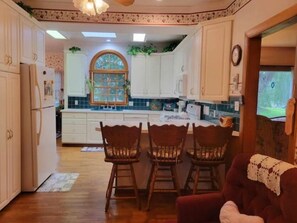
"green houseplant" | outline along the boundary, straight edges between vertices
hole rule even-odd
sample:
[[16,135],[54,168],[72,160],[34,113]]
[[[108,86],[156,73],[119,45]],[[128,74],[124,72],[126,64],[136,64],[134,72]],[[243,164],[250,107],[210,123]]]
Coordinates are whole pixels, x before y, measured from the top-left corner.
[[78,51],[81,51],[81,48],[75,46],[71,46],[73,47],[69,48],[69,52],[70,50],[73,54],[74,53]]
[[30,6],[25,4],[21,1],[17,2],[16,4],[26,11],[32,18],[34,15],[33,8]]
[[150,44],[141,46],[135,45],[129,46],[128,51],[127,49],[127,53],[128,55],[132,55],[134,56],[141,53],[148,55],[152,54],[150,53],[155,53],[157,52],[157,48],[152,44]]

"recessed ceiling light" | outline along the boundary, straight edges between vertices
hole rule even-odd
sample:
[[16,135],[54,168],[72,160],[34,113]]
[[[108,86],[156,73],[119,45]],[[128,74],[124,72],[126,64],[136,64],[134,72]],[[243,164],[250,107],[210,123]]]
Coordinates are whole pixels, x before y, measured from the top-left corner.
[[133,36],[133,41],[136,42],[144,42],[145,40],[145,38],[146,34],[142,33],[134,33]]
[[85,36],[83,37],[92,37],[107,38],[116,38],[116,34],[115,33],[99,32],[83,32],[81,33]]
[[47,30],[46,32],[54,38],[57,39],[65,39],[67,38],[62,35],[62,34],[55,30]]

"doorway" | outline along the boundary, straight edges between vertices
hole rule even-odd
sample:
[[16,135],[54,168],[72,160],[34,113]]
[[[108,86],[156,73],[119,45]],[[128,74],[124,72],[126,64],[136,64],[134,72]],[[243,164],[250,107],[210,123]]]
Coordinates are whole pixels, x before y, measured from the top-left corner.
[[[261,69],[261,57],[262,39],[297,22],[296,13],[297,15],[297,5],[296,5],[268,20],[247,32],[245,48],[246,52],[244,64],[244,71],[243,78],[244,82],[243,91],[245,103],[242,110],[241,117],[242,134],[241,139],[244,152],[255,152],[255,148],[257,139],[256,135],[257,125],[257,120],[259,76]],[[282,158],[283,160],[294,163],[295,153],[296,131],[293,131],[288,137],[288,148],[286,157]],[[297,95],[296,86],[297,81],[296,74],[296,65],[293,71],[292,95],[295,99]],[[293,130],[295,130],[297,125],[295,117],[293,120]],[[296,64],[295,59],[296,52],[294,48],[294,65]],[[295,113],[294,117],[296,116],[296,106],[295,109]]]

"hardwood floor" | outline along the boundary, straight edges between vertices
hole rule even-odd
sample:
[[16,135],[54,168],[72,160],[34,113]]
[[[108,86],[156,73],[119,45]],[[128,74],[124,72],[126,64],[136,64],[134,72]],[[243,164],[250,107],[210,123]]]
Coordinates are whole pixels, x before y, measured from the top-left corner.
[[175,204],[176,196],[173,194],[155,194],[152,199],[150,212],[144,211],[146,198],[143,194],[141,197],[143,210],[138,210],[134,200],[111,200],[110,208],[108,213],[104,213],[105,201],[105,193],[107,186],[111,165],[104,162],[104,152],[80,152],[80,147],[65,147],[57,146],[57,151],[59,158],[57,165],[57,172],[80,173],[79,177],[73,186],[70,192],[57,192],[45,193],[41,192],[31,193],[22,193],[0,212],[0,223],[95,223],[155,223],[164,222],[169,219],[175,219]]

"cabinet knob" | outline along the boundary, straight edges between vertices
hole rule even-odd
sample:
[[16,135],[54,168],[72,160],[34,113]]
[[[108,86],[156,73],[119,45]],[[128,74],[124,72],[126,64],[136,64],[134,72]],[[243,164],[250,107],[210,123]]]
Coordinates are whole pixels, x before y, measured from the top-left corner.
[[10,130],[7,130],[7,139],[10,140],[11,138]]
[[190,89],[190,94],[193,95],[193,88]]
[[13,57],[9,56],[9,65],[13,64],[12,63],[12,58]]
[[205,93],[205,89],[206,88],[202,87],[202,95],[206,94]]
[[9,56],[7,55],[5,55],[4,62],[7,66],[9,63]]
[[11,138],[13,138],[14,135],[13,130],[10,130],[11,134]]

